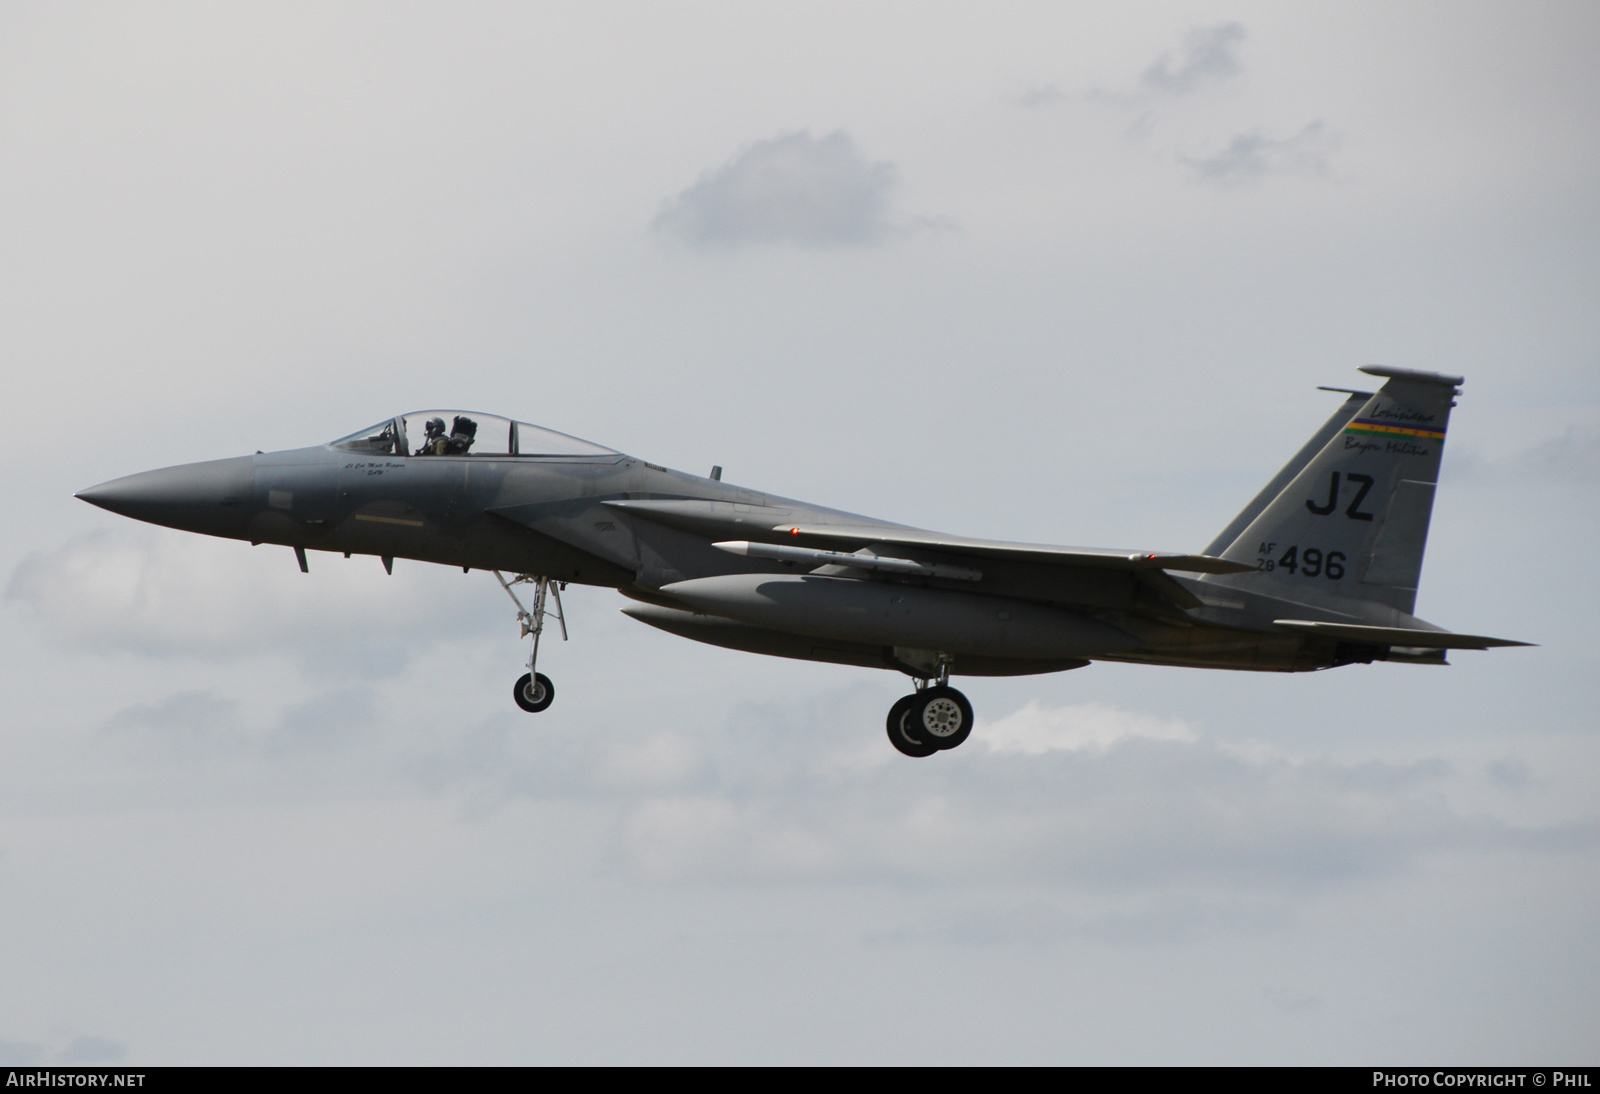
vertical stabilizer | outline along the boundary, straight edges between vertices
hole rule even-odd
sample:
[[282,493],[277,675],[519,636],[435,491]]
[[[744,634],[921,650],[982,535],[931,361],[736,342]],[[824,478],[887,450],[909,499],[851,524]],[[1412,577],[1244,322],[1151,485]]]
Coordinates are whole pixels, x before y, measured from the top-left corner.
[[1337,391],[1349,396],[1312,437],[1278,473],[1204,550],[1203,555],[1220,556],[1283,489],[1318,455],[1331,439],[1339,433],[1372,396],[1372,392],[1323,387],[1318,390]]
[[1360,600],[1410,614],[1414,606],[1448,418],[1462,379],[1430,372],[1370,366],[1361,371],[1388,379],[1379,392],[1367,399],[1318,451],[1221,551],[1222,558],[1257,566],[1259,573],[1209,578],[1300,602],[1337,606]]

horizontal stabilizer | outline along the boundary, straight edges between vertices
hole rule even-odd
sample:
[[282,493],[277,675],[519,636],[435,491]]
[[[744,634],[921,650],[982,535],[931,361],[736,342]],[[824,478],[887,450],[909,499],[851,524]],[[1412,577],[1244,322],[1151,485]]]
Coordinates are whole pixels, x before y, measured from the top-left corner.
[[1126,570],[1167,570],[1208,573],[1253,573],[1257,566],[1209,556],[1050,546],[975,539],[896,527],[804,525],[800,526],[776,525],[772,531],[791,537],[791,542],[837,545],[854,549],[874,545],[890,545],[924,549],[949,554],[1059,565]]
[[1420,649],[1485,649],[1496,647],[1531,646],[1531,643],[1481,636],[1403,627],[1386,627],[1286,619],[1273,620],[1276,626],[1322,637],[1355,642]]

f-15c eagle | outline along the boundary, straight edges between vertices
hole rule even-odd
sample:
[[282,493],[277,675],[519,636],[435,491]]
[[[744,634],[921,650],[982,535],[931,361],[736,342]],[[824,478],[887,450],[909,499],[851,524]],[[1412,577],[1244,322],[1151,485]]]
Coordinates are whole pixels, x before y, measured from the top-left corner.
[[960,745],[973,729],[973,708],[949,682],[952,675],[1022,675],[1074,669],[1101,660],[1242,670],[1303,671],[1384,660],[1443,665],[1446,651],[1527,644],[1443,630],[1412,615],[1447,424],[1462,378],[1372,365],[1361,371],[1387,380],[1376,393],[1347,390],[1342,406],[1202,552],[1189,554],[1036,545],[946,535],[781,498],[719,481],[678,472],[546,428],[470,411],[406,413],[326,445],[177,466],[116,479],[75,495],[107,510],[160,525],[222,537],[292,546],[304,570],[308,550],[378,555],[389,569],[395,557],[493,571],[513,600],[531,653],[513,696],[525,711],[548,708],[555,688],[537,668],[538,642],[548,619],[561,624],[560,591],[568,582],[613,587],[631,600],[624,613],[673,634],[735,650],[902,671],[916,689],[892,705],[887,736],[902,753],[920,758]]

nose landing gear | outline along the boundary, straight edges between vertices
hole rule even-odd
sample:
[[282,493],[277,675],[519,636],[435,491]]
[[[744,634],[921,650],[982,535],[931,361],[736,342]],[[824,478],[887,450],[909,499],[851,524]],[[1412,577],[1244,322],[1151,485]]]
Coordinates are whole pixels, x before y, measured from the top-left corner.
[[887,732],[892,745],[904,755],[923,759],[939,751],[955,748],[965,741],[971,732],[974,718],[971,704],[961,692],[948,686],[948,663],[940,661],[936,685],[925,679],[917,679],[915,692],[898,700],[891,708],[887,720]]
[[[560,598],[560,590],[565,584],[540,575],[521,574],[508,581],[498,570],[493,572],[517,607],[517,615],[522,637],[532,637],[527,667],[529,671],[519,678],[514,686],[513,696],[518,706],[526,712],[537,713],[547,709],[553,701],[555,692],[553,684],[547,676],[535,670],[540,639],[547,618],[553,616],[560,625],[563,641],[569,640]],[[512,588],[516,584],[532,584],[535,588],[532,611],[525,607]]]

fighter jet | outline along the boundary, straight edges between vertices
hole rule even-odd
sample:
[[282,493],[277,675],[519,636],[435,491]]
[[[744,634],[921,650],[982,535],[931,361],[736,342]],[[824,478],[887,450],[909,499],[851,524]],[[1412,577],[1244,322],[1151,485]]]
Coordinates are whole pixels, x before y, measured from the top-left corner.
[[638,621],[696,641],[759,654],[888,669],[910,676],[914,688],[888,712],[886,729],[895,749],[922,758],[960,745],[973,730],[973,708],[950,678],[1055,673],[1103,660],[1224,669],[1293,672],[1380,661],[1444,665],[1447,651],[1528,644],[1443,630],[1412,615],[1447,424],[1463,378],[1373,365],[1361,370],[1386,381],[1376,393],[1326,387],[1347,396],[1337,411],[1205,549],[1195,554],[1037,545],[949,535],[821,507],[722,482],[720,466],[708,478],[679,472],[550,429],[487,414],[442,410],[403,414],[324,445],[177,466],[116,479],[75,495],[112,512],[176,529],[292,548],[303,571],[311,550],[380,556],[387,570],[400,558],[493,572],[512,599],[530,652],[513,697],[525,712],[549,708],[555,687],[536,665],[540,638],[551,619],[567,634],[559,593],[569,582],[614,588],[632,601],[621,610]]

